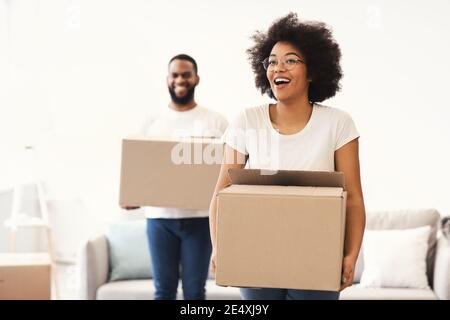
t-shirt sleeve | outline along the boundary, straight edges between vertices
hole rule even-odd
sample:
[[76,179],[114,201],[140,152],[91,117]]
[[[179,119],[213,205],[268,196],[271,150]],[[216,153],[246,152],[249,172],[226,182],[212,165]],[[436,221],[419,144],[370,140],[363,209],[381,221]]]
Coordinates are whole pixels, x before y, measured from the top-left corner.
[[337,125],[337,134],[336,141],[335,150],[338,150],[346,144],[360,136],[358,131],[352,118],[348,113],[342,111],[339,118]]
[[239,152],[243,154],[248,155],[246,144],[246,120],[245,111],[241,112],[231,121],[222,137],[222,141],[230,147]]

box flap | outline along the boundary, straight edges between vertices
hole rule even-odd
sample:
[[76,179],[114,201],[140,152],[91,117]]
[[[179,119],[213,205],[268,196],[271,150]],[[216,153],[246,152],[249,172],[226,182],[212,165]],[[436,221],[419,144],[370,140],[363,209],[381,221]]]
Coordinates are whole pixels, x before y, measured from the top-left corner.
[[230,169],[228,171],[232,184],[243,185],[270,185],[293,186],[333,187],[340,187],[344,188],[344,176],[342,172],[310,171],[279,170],[271,172],[267,170],[251,169]]
[[222,189],[219,193],[219,195],[227,194],[234,195],[244,195],[267,196],[299,196],[322,197],[343,197],[343,188],[339,187],[316,187],[294,186],[284,186],[262,185],[232,185]]

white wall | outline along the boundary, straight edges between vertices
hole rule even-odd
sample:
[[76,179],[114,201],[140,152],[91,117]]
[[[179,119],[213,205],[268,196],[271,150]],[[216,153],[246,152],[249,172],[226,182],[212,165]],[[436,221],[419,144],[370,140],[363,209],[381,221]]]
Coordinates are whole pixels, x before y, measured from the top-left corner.
[[0,178],[4,186],[14,179],[14,169],[18,169],[12,154],[21,144],[37,142],[44,175],[49,189],[55,197],[82,199],[89,217],[86,228],[91,229],[102,223],[125,217],[117,205],[121,137],[136,130],[147,110],[166,107],[169,99],[165,81],[168,60],[174,55],[182,52],[190,54],[198,60],[201,82],[197,90],[197,101],[230,117],[240,110],[269,100],[256,91],[245,51],[251,44],[249,37],[258,29],[266,29],[273,20],[291,11],[298,12],[301,18],[324,21],[332,27],[343,52],[342,66],[345,74],[341,93],[325,103],[346,110],[353,116],[360,132],[362,178],[367,209],[435,207],[446,215],[450,213],[447,184],[450,178],[448,169],[450,128],[447,123],[450,113],[446,93],[450,71],[449,0],[415,1],[411,0],[297,1],[223,1],[65,0],[0,0]]

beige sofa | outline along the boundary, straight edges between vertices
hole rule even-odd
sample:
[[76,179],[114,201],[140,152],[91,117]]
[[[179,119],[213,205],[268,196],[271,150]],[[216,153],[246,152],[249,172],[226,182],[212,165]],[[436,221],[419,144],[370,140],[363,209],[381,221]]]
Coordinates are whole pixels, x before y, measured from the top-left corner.
[[[439,229],[441,218],[437,210],[430,209],[426,210],[413,210],[382,212],[368,212],[367,217],[366,229],[403,229],[414,228],[426,225],[432,226],[428,244],[427,262],[427,276],[430,287],[426,289],[402,288],[363,288],[358,284],[364,267],[363,254],[359,257],[357,265],[354,285],[341,292],[341,299],[347,300],[352,299],[416,299],[420,300],[429,299],[450,299],[450,241],[443,236]],[[79,270],[81,289],[81,299],[96,299],[100,300],[121,299],[153,299],[153,279],[139,279],[115,281],[109,281],[110,273],[110,248],[106,235],[100,235],[89,240],[83,247],[79,255]],[[216,286],[211,276],[207,283],[207,299],[227,300],[232,299],[240,299],[238,288],[222,287]],[[401,272],[401,270],[393,270],[393,272]],[[129,243],[130,246],[139,244]]]

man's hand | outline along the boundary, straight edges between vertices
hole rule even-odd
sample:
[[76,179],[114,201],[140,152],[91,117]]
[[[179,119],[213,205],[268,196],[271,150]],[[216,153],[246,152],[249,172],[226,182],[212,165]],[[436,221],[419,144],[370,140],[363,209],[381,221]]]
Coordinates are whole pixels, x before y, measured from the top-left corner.
[[353,284],[355,266],[356,264],[356,260],[357,259],[352,256],[345,256],[343,260],[342,271],[341,286],[339,291],[341,291],[350,286]]
[[138,206],[129,206],[121,205],[121,208],[127,210],[133,210],[141,208]]

